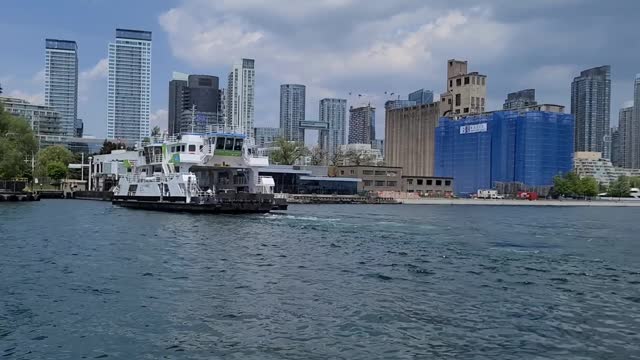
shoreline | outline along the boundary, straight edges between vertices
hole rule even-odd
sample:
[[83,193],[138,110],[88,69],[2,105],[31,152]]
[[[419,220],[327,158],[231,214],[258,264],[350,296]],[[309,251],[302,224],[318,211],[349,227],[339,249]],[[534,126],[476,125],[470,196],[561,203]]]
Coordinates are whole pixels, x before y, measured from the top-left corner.
[[509,199],[481,200],[475,199],[400,199],[401,203],[405,205],[450,205],[454,206],[459,205],[484,206],[530,206],[563,207],[640,207],[640,201],[636,200],[594,200],[590,201],[586,200],[537,200],[533,201]]

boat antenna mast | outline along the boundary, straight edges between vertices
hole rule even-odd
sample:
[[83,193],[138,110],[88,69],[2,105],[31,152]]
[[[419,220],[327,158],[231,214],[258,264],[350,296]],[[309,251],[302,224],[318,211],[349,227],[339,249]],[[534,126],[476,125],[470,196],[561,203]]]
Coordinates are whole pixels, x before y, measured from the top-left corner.
[[195,133],[195,108],[196,108],[195,104],[192,105],[191,124],[191,132],[192,134]]

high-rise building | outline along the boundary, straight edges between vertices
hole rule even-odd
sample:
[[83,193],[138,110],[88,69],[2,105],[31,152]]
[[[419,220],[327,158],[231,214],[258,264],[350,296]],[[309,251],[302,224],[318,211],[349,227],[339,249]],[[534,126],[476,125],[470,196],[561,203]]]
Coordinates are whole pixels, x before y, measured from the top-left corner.
[[433,91],[429,90],[421,89],[413,92],[408,95],[408,100],[410,101],[414,101],[416,105],[429,104],[433,102]]
[[548,190],[553,184],[554,176],[572,171],[573,165],[573,148],[572,139],[574,131],[573,115],[569,114],[535,111],[497,111],[489,113],[468,116],[461,119],[441,118],[436,131],[435,158],[435,175],[455,178],[454,190],[457,195],[467,196],[481,189],[494,189],[500,183],[517,185]]
[[447,77],[447,92],[441,95],[441,99],[440,110],[443,115],[468,114],[481,113],[485,111],[486,87],[486,76],[475,72],[467,73],[467,61],[463,61],[451,59],[448,60]]
[[132,141],[137,141],[149,136],[150,132],[149,126],[150,108],[151,74],[152,32],[124,29],[116,29],[116,35],[115,42],[109,44],[109,65],[108,82],[107,135],[108,139],[120,139]]
[[434,154],[435,132],[440,112],[440,101],[429,104],[398,108],[388,108],[386,112],[385,124],[384,154],[386,165],[403,168],[403,173],[412,176],[434,176]]
[[252,59],[243,59],[234,65],[228,77],[227,96],[227,125],[236,131],[243,133],[249,138],[253,138],[255,85],[255,61]]
[[632,150],[631,151],[631,167],[636,169],[640,169],[640,74],[637,74],[635,78],[634,85],[634,104],[632,118],[630,146]]
[[282,84],[280,90],[280,126],[284,138],[288,141],[304,142],[305,133],[304,128],[300,127],[300,123],[305,121],[305,109],[306,89],[304,85],[294,84]]
[[185,109],[185,97],[184,99],[185,90],[188,86],[188,75],[183,73],[174,72],[172,78],[169,83],[169,94],[168,117],[168,131],[169,135],[177,135],[180,131],[180,119],[182,111]]
[[619,151],[618,164],[614,163],[614,165],[625,168],[633,168],[633,150],[632,146],[633,132],[633,120],[634,107],[628,107],[620,109],[618,123]]
[[535,89],[526,89],[515,92],[509,93],[503,105],[503,109],[506,110],[517,109],[537,105],[535,98]]
[[280,137],[282,133],[280,128],[262,127],[254,127],[254,133],[255,143],[257,147],[262,148],[270,146],[273,143]]
[[74,127],[77,116],[78,82],[78,66],[77,45],[75,41],[52,39],[45,39],[45,105],[53,107],[62,117],[62,131],[65,136],[74,136]]
[[218,77],[207,75],[188,75],[187,86],[182,86],[182,103],[181,110],[179,114],[179,134],[194,133],[202,134],[213,130],[219,126],[223,126],[222,117],[218,112],[219,106],[219,81]]
[[370,105],[355,108],[350,106],[348,144],[370,144],[375,138],[375,108]]
[[622,151],[621,134],[618,127],[613,127],[615,128],[611,128],[610,135],[611,133],[611,163],[617,166],[621,165],[623,156]]
[[319,121],[322,122],[328,123],[328,130],[323,132],[319,139],[319,146],[326,152],[329,159],[340,149],[340,146],[345,145],[347,140],[346,135],[346,117],[347,99],[326,98],[319,101]]
[[575,143],[574,147],[575,151],[585,152],[601,152],[606,159],[610,158],[609,150],[606,144],[609,135],[610,123],[610,98],[611,90],[610,67],[608,65],[585,70],[577,77],[572,81],[571,102],[571,112],[575,118],[575,134],[574,139]]

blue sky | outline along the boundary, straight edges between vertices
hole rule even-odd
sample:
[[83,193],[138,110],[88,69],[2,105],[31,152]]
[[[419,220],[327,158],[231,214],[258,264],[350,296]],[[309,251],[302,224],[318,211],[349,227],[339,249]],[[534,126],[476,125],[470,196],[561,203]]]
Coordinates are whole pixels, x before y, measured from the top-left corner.
[[[468,59],[470,70],[488,74],[488,101],[490,109],[499,108],[508,92],[530,87],[536,88],[539,101],[569,105],[570,81],[581,69],[607,64],[612,65],[612,123],[616,123],[619,108],[633,98],[633,77],[640,69],[640,39],[637,35],[637,15],[640,11],[640,1],[618,0],[613,3],[590,0],[473,1],[415,0],[317,0],[313,1],[283,0],[262,1],[258,0],[2,0],[0,31],[3,35],[3,51],[0,57],[0,79],[6,94],[39,101],[43,92],[44,39],[48,37],[74,40],[78,43],[81,75],[79,114],[85,121],[86,132],[98,136],[106,134],[106,68],[107,44],[112,41],[116,27],[153,31],[152,90],[152,122],[166,126],[167,90],[172,71],[218,75],[223,86],[232,63],[241,57],[256,58],[256,126],[277,126],[279,113],[279,84],[291,82],[307,84],[307,119],[317,118],[318,100],[324,97],[345,97],[352,106],[367,100],[377,107],[377,134],[384,134],[384,91],[404,94],[424,86],[440,94],[445,88],[445,61],[450,58]],[[349,97],[348,92],[364,94],[363,98]]]

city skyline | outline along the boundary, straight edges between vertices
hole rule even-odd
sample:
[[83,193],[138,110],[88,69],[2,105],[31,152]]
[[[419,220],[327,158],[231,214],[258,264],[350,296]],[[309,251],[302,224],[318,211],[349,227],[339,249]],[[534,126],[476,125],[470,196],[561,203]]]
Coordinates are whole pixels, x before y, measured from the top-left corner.
[[[85,120],[85,133],[104,137],[106,85],[105,48],[112,36],[113,29],[120,26],[149,30],[154,33],[154,49],[150,113],[152,125],[163,120],[163,128],[167,127],[167,84],[173,70],[214,75],[224,79],[232,63],[242,57],[255,58],[258,63],[255,114],[255,126],[277,126],[279,119],[278,85],[294,81],[307,86],[307,118],[317,118],[317,102],[324,97],[346,98],[349,106],[358,106],[358,92],[380,110],[388,97],[384,92],[406,95],[417,88],[430,88],[436,96],[445,90],[439,77],[447,57],[469,60],[473,70],[489,76],[491,81],[487,88],[487,109],[499,109],[507,93],[526,88],[535,88],[540,96],[539,102],[569,105],[571,79],[584,69],[605,64],[612,65],[611,124],[616,124],[619,109],[633,98],[633,81],[638,68],[637,40],[622,30],[630,26],[630,15],[638,6],[632,2],[623,2],[613,10],[616,16],[604,19],[596,26],[577,34],[566,21],[570,15],[572,22],[584,21],[602,12],[602,5],[592,1],[584,1],[579,4],[538,4],[535,13],[526,5],[489,1],[473,8],[464,3],[453,6],[433,4],[430,10],[417,1],[405,8],[378,3],[356,24],[349,24],[341,18],[335,19],[336,27],[310,35],[304,46],[290,56],[301,40],[296,36],[286,34],[301,21],[313,19],[316,24],[329,23],[336,13],[348,16],[358,6],[357,2],[340,5],[316,4],[290,4],[291,15],[259,5],[252,7],[240,1],[234,6],[202,1],[184,1],[159,4],[149,1],[137,2],[123,15],[124,1],[107,2],[96,0],[87,3],[30,9],[9,3],[4,8],[14,16],[1,26],[5,30],[12,26],[20,36],[8,40],[7,52],[21,56],[0,59],[0,79],[6,95],[33,100],[43,99],[43,81],[35,81],[42,72],[42,57],[31,59],[33,54],[39,52],[44,38],[62,38],[76,41],[81,50],[79,84],[79,116]],[[538,32],[536,37],[521,42],[514,39],[537,19],[557,31],[555,40]],[[241,27],[229,47],[221,50],[208,46],[227,25]],[[589,46],[575,42],[544,56],[529,56],[564,38],[590,37]],[[458,45],[477,29],[486,29],[485,38],[466,49]],[[83,12],[83,19],[61,26],[55,15],[63,15]],[[621,49],[601,39],[600,35],[615,32],[622,34],[617,40],[626,42]],[[443,28],[441,45],[430,44],[428,28]],[[282,22],[279,28],[254,16],[257,9]],[[240,23],[219,22],[222,13],[238,17]],[[308,45],[316,42],[329,55],[320,56]],[[365,54],[374,54],[358,69],[352,65]],[[384,134],[384,116],[377,118],[377,133]],[[384,46],[398,44],[389,51],[374,52],[377,44]],[[205,29],[199,45],[192,40],[193,34]],[[285,69],[278,52],[293,60]],[[334,42],[328,40],[337,32],[344,34]],[[307,64],[301,56],[308,56],[315,61]],[[345,59],[344,63],[332,62],[330,58]],[[534,46],[527,51],[520,43]],[[521,25],[514,25],[514,19],[522,19]],[[517,32],[507,36],[513,26]],[[431,58],[423,56],[429,50]]]

